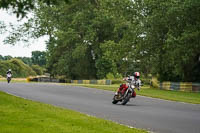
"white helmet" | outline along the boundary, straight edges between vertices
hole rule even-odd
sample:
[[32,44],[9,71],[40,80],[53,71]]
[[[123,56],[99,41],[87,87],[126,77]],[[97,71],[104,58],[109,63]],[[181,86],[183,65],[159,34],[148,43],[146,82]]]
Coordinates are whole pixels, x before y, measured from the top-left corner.
[[138,72],[134,72],[134,77],[138,79],[139,77],[140,79],[140,73]]

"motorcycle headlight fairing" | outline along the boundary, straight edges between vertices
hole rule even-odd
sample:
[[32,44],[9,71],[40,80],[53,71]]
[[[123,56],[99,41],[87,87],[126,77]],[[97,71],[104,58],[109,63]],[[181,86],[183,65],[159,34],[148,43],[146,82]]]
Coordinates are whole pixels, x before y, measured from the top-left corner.
[[134,85],[130,85],[132,86],[130,87],[134,89],[136,87]]

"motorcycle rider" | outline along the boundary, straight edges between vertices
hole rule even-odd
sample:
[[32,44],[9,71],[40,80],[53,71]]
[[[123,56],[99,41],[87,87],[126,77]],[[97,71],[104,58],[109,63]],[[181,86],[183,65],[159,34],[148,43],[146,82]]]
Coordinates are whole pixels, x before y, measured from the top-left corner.
[[12,74],[11,69],[9,69],[6,74],[8,75],[9,74],[13,75]]
[[11,80],[12,74],[11,69],[9,69],[6,74],[7,74],[7,78],[8,84]]
[[[124,80],[130,83],[130,85],[134,85],[138,90],[140,90],[141,84],[141,80],[139,79],[140,77],[140,73],[138,72],[134,72],[133,76],[129,76],[123,79]],[[118,93],[121,93],[123,96],[126,91],[128,87],[126,84],[123,84],[119,86],[121,87],[118,89]],[[134,90],[134,94],[133,92],[132,97],[136,97],[136,94]]]
[[133,76],[129,76],[128,80],[132,81],[131,82],[131,84],[135,85],[138,90],[140,90],[140,88],[142,84],[141,85],[141,80],[139,79],[140,77],[140,73],[138,72],[134,72]]

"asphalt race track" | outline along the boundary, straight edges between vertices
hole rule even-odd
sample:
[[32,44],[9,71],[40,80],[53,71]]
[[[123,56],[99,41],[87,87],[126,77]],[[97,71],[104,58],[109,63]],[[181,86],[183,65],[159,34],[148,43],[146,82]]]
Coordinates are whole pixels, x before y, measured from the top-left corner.
[[182,103],[156,99],[139,96],[136,97],[136,99],[132,99],[127,105],[112,105],[112,99],[114,92],[82,87],[68,86],[50,83],[12,83],[0,82],[0,90],[14,95],[29,99],[67,108],[71,109],[88,114],[94,116],[118,122],[119,123],[139,128],[143,128],[156,133],[200,133],[200,105]]

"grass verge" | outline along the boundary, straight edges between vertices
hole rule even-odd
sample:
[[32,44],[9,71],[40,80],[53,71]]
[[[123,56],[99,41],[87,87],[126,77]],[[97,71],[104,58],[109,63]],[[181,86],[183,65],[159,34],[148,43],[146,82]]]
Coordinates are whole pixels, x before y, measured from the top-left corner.
[[[168,100],[183,102],[196,104],[200,104],[200,93],[191,92],[187,92],[175,91],[163,90],[152,88],[151,88],[148,86],[143,86],[140,91],[135,90],[137,91],[135,92],[139,95],[150,97],[163,99]],[[102,85],[86,84],[69,84],[72,85],[81,86],[93,88],[108,90],[112,91],[116,91],[119,86],[120,85]]]
[[46,104],[39,103],[9,95],[3,92],[0,92],[0,132],[3,133],[120,133],[124,132],[129,133],[145,133],[148,131],[133,128],[129,128],[125,126],[117,124],[113,122],[88,116],[77,112],[61,108]]
[[[11,82],[27,82],[27,79],[25,78],[13,78],[12,77]],[[5,78],[0,78],[0,82],[7,82],[7,79]]]

